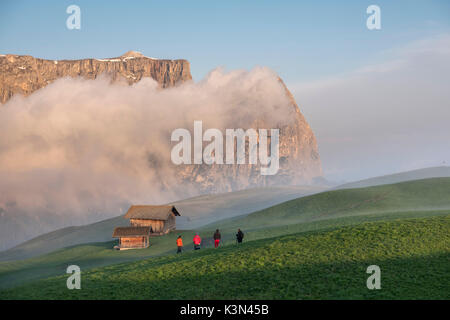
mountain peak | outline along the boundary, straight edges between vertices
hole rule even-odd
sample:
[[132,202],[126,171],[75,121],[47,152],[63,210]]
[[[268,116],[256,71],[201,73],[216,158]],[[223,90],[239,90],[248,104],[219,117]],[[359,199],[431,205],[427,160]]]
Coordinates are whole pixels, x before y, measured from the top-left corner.
[[185,60],[174,60],[150,58],[137,51],[128,51],[123,56],[103,59],[97,59],[91,58],[75,60],[50,60],[35,58],[31,56],[13,55],[0,55],[0,106],[11,98],[14,94],[18,93],[26,96],[38,89],[43,87],[59,78],[66,77],[82,77],[88,79],[95,79],[102,73],[107,73],[112,77],[113,81],[124,79],[130,84],[134,83],[145,77],[151,77],[163,88],[174,86],[178,83],[193,79],[191,78],[189,62]]
[[141,52],[135,51],[134,51],[131,50],[127,52],[120,57],[145,57]]

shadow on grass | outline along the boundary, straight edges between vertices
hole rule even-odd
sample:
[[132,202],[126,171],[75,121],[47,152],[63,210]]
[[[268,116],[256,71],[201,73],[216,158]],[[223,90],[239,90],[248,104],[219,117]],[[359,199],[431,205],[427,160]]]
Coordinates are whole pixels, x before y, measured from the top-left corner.
[[[221,270],[216,270],[214,265],[208,266],[197,274],[194,270],[186,270],[186,272],[164,273],[155,266],[149,272],[144,263],[135,265],[137,272],[131,277],[119,275],[122,270],[116,268],[113,273],[93,273],[82,280],[82,289],[69,291],[66,286],[64,277],[55,278],[50,281],[34,284],[30,286],[0,292],[0,299],[200,299],[369,299],[450,299],[450,284],[449,271],[450,253],[436,255],[375,261],[309,264],[274,267],[259,267],[248,271],[244,265],[241,271]],[[381,290],[369,290],[366,286],[367,276],[366,269],[371,263],[381,267]],[[170,261],[161,261],[162,265]],[[189,257],[179,257],[183,260]]]

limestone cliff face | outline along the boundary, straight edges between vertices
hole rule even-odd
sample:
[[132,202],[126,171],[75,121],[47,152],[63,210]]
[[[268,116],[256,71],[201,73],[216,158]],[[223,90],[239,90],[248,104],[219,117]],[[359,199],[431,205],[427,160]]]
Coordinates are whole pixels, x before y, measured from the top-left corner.
[[[28,95],[59,78],[66,77],[83,77],[89,79],[94,79],[103,74],[110,76],[113,81],[126,81],[130,84],[137,82],[144,77],[150,77],[157,81],[162,88],[171,87],[192,79],[189,62],[185,60],[160,60],[146,57],[137,52],[131,51],[119,57],[106,59],[58,60],[47,60],[35,58],[30,56],[8,55],[0,55],[0,102],[5,103],[15,94]],[[280,162],[280,169],[275,176],[261,176],[259,166],[245,164],[227,165],[183,165],[174,167],[179,186],[184,184],[193,190],[193,194],[223,192],[255,187],[274,185],[304,184],[312,182],[313,178],[323,175],[316,140],[312,130],[301,113],[293,97],[284,84],[279,78],[285,89],[290,101],[289,105],[280,111],[292,119],[291,124],[279,124],[280,134],[280,146],[279,150]],[[242,128],[266,129],[275,127],[267,125],[266,119],[259,119],[256,114],[251,123],[245,123]],[[171,188],[165,179],[161,178],[161,185],[165,188]]]
[[[312,130],[301,112],[293,97],[281,79],[279,79],[285,89],[290,102],[286,109],[279,111],[286,114],[292,121],[288,124],[280,124],[276,126],[268,125],[268,119],[257,119],[242,128],[265,129],[279,129],[279,163],[280,167],[276,175],[261,175],[259,165],[240,164],[230,165],[185,165],[178,166],[178,174],[187,186],[197,185],[202,193],[209,193],[226,192],[249,188],[279,185],[297,185],[314,183],[314,179],[323,175],[316,139]],[[246,148],[246,159],[248,159],[248,153]]]
[[59,78],[68,77],[82,77],[88,79],[94,79],[103,74],[110,76],[113,81],[125,80],[130,84],[137,82],[144,77],[150,77],[157,81],[163,88],[170,87],[182,82],[193,79],[191,78],[189,62],[185,60],[162,60],[145,57],[141,53],[131,51],[119,57],[107,59],[54,60],[48,60],[36,58],[30,56],[10,55],[0,55],[0,103],[4,103],[10,99],[14,94],[22,94],[26,96]]

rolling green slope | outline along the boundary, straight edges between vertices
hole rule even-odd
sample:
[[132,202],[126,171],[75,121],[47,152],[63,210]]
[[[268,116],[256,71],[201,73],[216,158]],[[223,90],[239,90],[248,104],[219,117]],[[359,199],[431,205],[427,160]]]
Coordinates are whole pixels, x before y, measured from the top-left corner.
[[[182,229],[196,228],[214,221],[249,213],[281,203],[288,200],[322,191],[324,187],[306,186],[290,186],[286,187],[276,187],[258,188],[226,193],[200,196],[179,201],[174,203],[183,215],[182,219],[177,219],[177,226]],[[68,227],[44,234],[21,244],[13,248],[0,253],[0,261],[16,260],[34,257],[66,247],[84,243],[111,241],[113,227],[129,225],[129,221],[120,216],[87,225]]]
[[[246,242],[297,233],[319,230],[327,230],[338,227],[355,225],[370,221],[385,221],[396,219],[416,218],[446,215],[450,213],[450,178],[437,178],[359,189],[335,190],[293,200],[244,216],[225,220],[198,229],[205,247],[212,246],[212,233],[218,227],[222,230],[223,246],[235,244],[234,235],[238,227],[244,229]],[[191,240],[195,231],[178,231],[166,236],[151,239],[151,247],[140,250],[118,251],[112,250],[113,242],[94,243],[69,247],[52,253],[29,259],[6,262],[0,262],[0,288],[15,286],[26,282],[64,273],[68,265],[73,264],[79,265],[84,270],[129,261],[175,253],[175,238],[180,232],[183,236],[187,249],[191,250]]]
[[[180,229],[190,230],[228,218],[236,217],[269,207],[296,198],[324,191],[326,187],[304,186],[288,186],[286,187],[279,187],[259,188],[220,194],[198,196],[193,198],[181,200],[175,203],[183,214],[183,218],[178,220],[177,224]],[[0,261],[16,260],[34,257],[66,247],[84,243],[111,241],[111,231],[116,226],[128,225],[128,221],[119,216],[92,224],[80,226],[76,226],[60,229],[37,237],[8,250],[0,252]],[[378,177],[341,185],[335,189],[361,188],[434,177],[450,177],[450,166],[427,168]]]
[[[308,232],[248,242],[241,245],[226,246],[218,249],[209,249],[115,265],[82,272],[81,290],[67,290],[66,285],[67,275],[54,277],[12,289],[0,291],[0,299],[195,299],[450,299],[450,215],[437,217],[408,219],[369,223],[323,231]],[[366,284],[368,265],[378,265],[381,269],[381,290],[368,290]]]
[[450,166],[440,166],[438,167],[433,167],[425,168],[403,172],[366,179],[354,182],[347,183],[339,186],[334,189],[351,188],[359,188],[373,186],[403,182],[415,180],[427,179],[431,178],[442,177],[450,177]]
[[264,228],[282,225],[287,225],[324,220],[348,217],[359,217],[367,215],[383,215],[387,218],[394,214],[411,214],[423,212],[430,214],[434,211],[437,213],[450,211],[450,178],[432,178],[405,182],[395,184],[353,189],[346,189],[329,191],[290,201],[241,217],[227,220],[214,224],[222,228],[229,229],[238,227],[246,229]]

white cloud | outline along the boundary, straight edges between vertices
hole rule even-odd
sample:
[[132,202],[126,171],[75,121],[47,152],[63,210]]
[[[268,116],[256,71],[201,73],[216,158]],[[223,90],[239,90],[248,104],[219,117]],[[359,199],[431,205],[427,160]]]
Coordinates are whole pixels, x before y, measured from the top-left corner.
[[26,98],[16,96],[0,107],[0,185],[0,223],[1,247],[65,225],[80,224],[118,215],[131,203],[145,203],[158,204],[198,194],[198,190],[181,185],[170,159],[171,144],[170,133],[177,128],[191,129],[195,120],[202,120],[205,128],[249,128],[255,118],[264,119],[267,124],[286,123],[290,121],[289,116],[279,112],[279,108],[290,108],[290,102],[276,74],[267,68],[256,68],[250,72],[240,71],[225,72],[220,69],[213,70],[204,80],[197,83],[190,82],[174,88],[160,90],[152,79],[147,78],[130,87],[126,85],[110,84],[108,79],[89,80],[77,79],[61,79],[37,91]]
[[383,63],[366,66],[347,74],[340,75],[308,83],[301,83],[290,86],[302,110],[316,134],[325,174],[328,178],[350,180],[427,166],[439,165],[444,161],[450,162],[450,78],[450,35],[444,35],[434,38],[417,41],[401,48],[396,48],[382,54],[391,57]]

